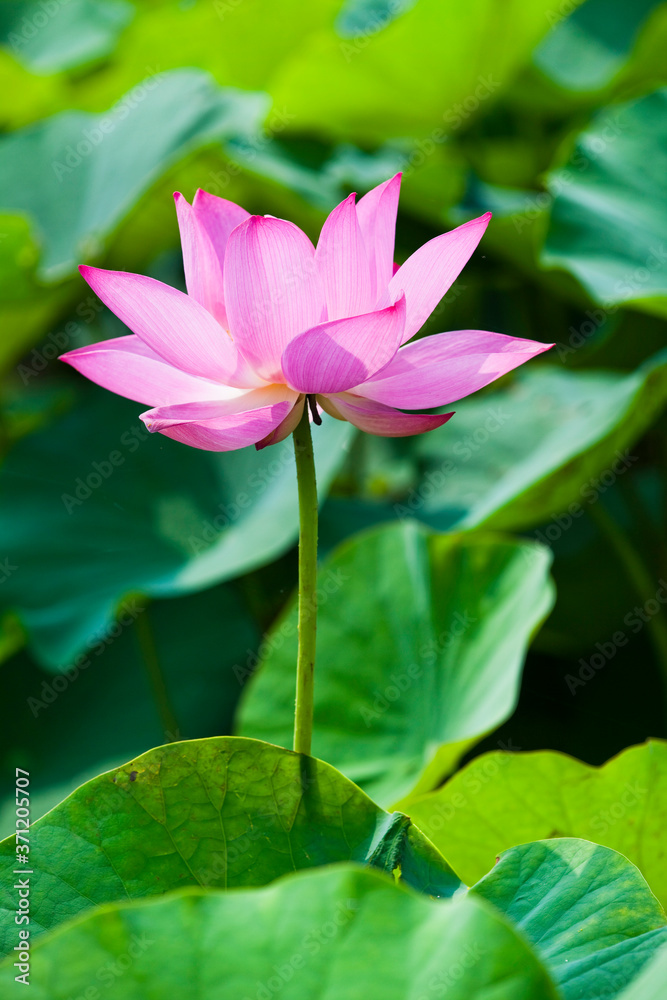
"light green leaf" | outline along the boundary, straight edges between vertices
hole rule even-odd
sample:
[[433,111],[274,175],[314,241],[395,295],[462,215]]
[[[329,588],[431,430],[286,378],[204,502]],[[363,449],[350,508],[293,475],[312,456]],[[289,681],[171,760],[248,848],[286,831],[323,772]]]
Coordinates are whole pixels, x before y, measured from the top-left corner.
[[16,3],[5,2],[0,7],[0,44],[9,49],[22,64],[36,74],[49,74],[71,69],[108,55],[113,49],[121,32],[133,17],[134,6],[121,0],[29,0]]
[[[461,402],[451,423],[420,438],[416,453],[427,462],[422,482],[396,510],[422,517],[435,527],[463,529],[481,526],[504,530],[522,530],[558,517],[580,517],[635,461],[627,450],[657,418],[667,403],[667,353],[663,351],[630,375],[607,372],[563,372],[548,366],[535,367],[519,374],[510,387]],[[567,513],[572,503],[578,511]]]
[[541,259],[545,266],[565,269],[575,276],[593,298],[611,311],[620,304],[629,304],[663,316],[667,315],[667,249],[663,240],[667,224],[667,88],[630,103],[605,107],[597,114],[589,128],[577,136],[575,149],[568,165],[549,174],[548,185],[554,196],[551,220]]
[[[430,534],[411,521],[384,527],[344,543],[322,566],[317,580],[320,597],[315,692],[314,753],[332,762],[382,803],[394,803],[417,786],[425,791],[438,785],[464,751],[509,716],[516,705],[523,657],[532,634],[549,610],[554,596],[548,579],[549,553],[541,547],[492,535],[448,536]],[[238,720],[241,733],[289,746],[292,726],[296,645],[296,610],[293,605],[267,638],[264,662],[245,691]]]
[[71,293],[71,288],[55,287],[44,288],[35,282],[35,273],[39,262],[40,250],[32,232],[29,220],[25,215],[3,213],[0,217],[0,319],[3,333],[0,343],[0,368],[4,371],[9,364],[17,362],[38,337],[54,323]]
[[[30,828],[31,937],[97,904],[158,894],[187,885],[222,887],[261,886],[288,872],[344,860],[366,862],[390,873],[397,870],[408,884],[436,896],[452,895],[461,884],[442,857],[404,815],[386,813],[329,764],[256,741],[224,737],[160,746],[122,767],[91,780]],[[9,917],[14,909],[16,847],[13,835],[1,844],[0,907]],[[14,920],[7,920],[2,930],[0,950],[5,954],[13,947]]]
[[[110,63],[77,89],[75,99],[80,106],[98,108],[110,103],[146,74],[147,53],[159,53],[161,70],[195,65],[211,73],[219,83],[248,90],[264,89],[278,66],[306,44],[310,35],[331,25],[342,0],[320,0],[317,4],[303,0],[284,0],[279,7],[269,0],[216,0],[204,3],[175,3],[171,0],[153,0],[150,4],[138,4],[137,14]],[[279,109],[291,121],[289,105],[281,105]]]
[[0,47],[0,85],[3,93],[12,93],[12,101],[4,101],[0,109],[0,124],[5,131],[20,127],[40,117],[54,113],[66,103],[65,88],[59,78],[36,76],[20,64],[6,48]]
[[521,930],[540,956],[558,985],[564,1000],[612,1000],[637,974],[667,940],[667,917],[637,869],[618,853],[583,840],[563,839],[527,844],[504,853],[490,872],[469,891],[493,904]]
[[660,901],[667,904],[667,849],[664,832],[667,822],[667,742],[654,740],[626,750],[597,769],[566,755],[550,751],[485,754],[473,760],[440,789],[404,805],[414,820],[444,853],[462,879],[470,885],[484,875],[500,852],[521,843],[552,837],[578,837],[591,840],[620,852],[637,865]]
[[[284,1000],[361,1000],[375,996],[388,1000],[413,1000],[446,992],[449,1000],[558,1000],[557,992],[530,945],[492,908],[472,896],[446,903],[429,900],[391,884],[385,876],[344,865],[334,869],[292,876],[261,890],[220,893],[192,889],[168,895],[163,900],[104,907],[37,942],[31,952],[30,1000],[77,997],[97,982],[107,1000],[145,1000],[149,988],[151,1000],[231,1000],[265,1000],[278,994]],[[0,965],[0,999],[15,997],[13,956]],[[109,970],[124,970],[118,976]]]
[[24,298],[32,289],[31,273],[37,264],[39,254],[37,246],[31,238],[28,220],[21,215],[3,214],[0,218],[0,292],[3,302]]
[[559,19],[553,31],[548,34],[534,54],[534,61],[539,69],[565,90],[584,92],[597,90],[608,85],[627,61],[638,33],[648,15],[661,5],[662,0],[640,0],[629,5],[622,0],[588,0],[567,17]]
[[54,282],[75,273],[77,265],[101,254],[107,239],[148,188],[167,168],[194,149],[237,134],[253,132],[268,109],[266,95],[218,88],[208,75],[192,68],[165,73],[153,72],[104,114],[68,111],[1,139],[0,144],[0,186],[3,192],[2,209],[25,213],[34,225],[37,238],[44,246],[38,274],[43,280]]
[[659,950],[655,956],[644,968],[641,973],[620,996],[618,1000],[663,1000],[667,975],[667,945]]
[[267,85],[277,104],[288,108],[293,117],[289,128],[298,131],[312,130],[365,143],[393,137],[430,138],[432,146],[444,141],[445,134],[465,123],[505,87],[550,25],[545,15],[552,9],[551,0],[525,0],[501,4],[498,0],[486,0],[464,7],[447,5],[435,0],[421,0],[413,5],[401,5],[397,16],[388,17],[381,10],[351,37],[343,14],[336,23],[339,30],[328,28],[316,31],[276,69],[273,80]]
[[351,38],[373,34],[385,27],[402,14],[413,7],[418,0],[344,0],[335,23],[335,30],[343,37]]
[[[11,452],[0,472],[4,509],[0,530],[0,552],[19,568],[1,587],[2,608],[14,610],[28,630],[36,655],[49,666],[65,667],[107,628],[122,597],[130,592],[166,596],[193,592],[266,563],[290,547],[298,534],[298,508],[292,440],[258,452],[253,447],[221,454],[198,451],[149,433],[138,419],[140,407],[95,387],[84,391],[81,404],[49,427],[22,440]],[[318,484],[323,499],[354,431],[351,425],[327,418],[315,435]]]
[[73,101],[78,105],[97,109],[113,102],[146,74],[147,53],[159,52],[162,70],[193,64],[210,72],[220,84],[271,92],[278,112],[285,115],[285,130],[301,135],[308,131],[368,145],[394,136],[412,142],[434,135],[438,145],[446,133],[489,107],[490,103],[511,80],[549,28],[548,14],[552,9],[552,0],[486,0],[466,8],[454,8],[434,0],[393,3],[287,0],[277,6],[269,0],[218,0],[208,3],[176,4],[168,0],[141,5],[109,64],[74,90]]

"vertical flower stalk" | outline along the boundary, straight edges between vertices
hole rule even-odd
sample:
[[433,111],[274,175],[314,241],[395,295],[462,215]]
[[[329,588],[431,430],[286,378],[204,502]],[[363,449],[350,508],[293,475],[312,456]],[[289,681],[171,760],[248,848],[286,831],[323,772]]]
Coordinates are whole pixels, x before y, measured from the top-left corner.
[[[314,673],[316,642],[317,596],[316,592],[317,571],[318,503],[314,455],[309,413],[311,402],[308,398],[299,423],[293,433],[297,474],[299,507],[299,574],[298,597],[298,641],[294,741],[294,752],[310,755],[311,750],[314,696]],[[314,412],[317,404],[312,400]]]
[[135,629],[142,660],[157,712],[162,726],[165,744],[175,742],[181,739],[180,728],[174,712],[160,661],[153,631],[150,620],[148,607],[144,607],[143,612],[136,618]]

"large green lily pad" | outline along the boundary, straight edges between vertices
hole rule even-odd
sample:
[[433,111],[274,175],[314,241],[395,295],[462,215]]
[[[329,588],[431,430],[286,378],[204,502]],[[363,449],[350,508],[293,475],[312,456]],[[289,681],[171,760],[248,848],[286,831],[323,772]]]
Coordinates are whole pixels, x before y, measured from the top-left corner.
[[[288,872],[345,860],[364,862],[400,875],[406,882],[434,896],[451,895],[461,884],[442,857],[403,814],[388,814],[330,765],[258,741],[224,737],[161,746],[121,767],[89,781],[31,827],[29,865],[20,866],[14,836],[1,843],[0,907],[9,919],[15,909],[15,867],[31,870],[31,936],[56,926],[97,904],[161,894],[182,886],[261,886]],[[1,949],[5,954],[13,947],[15,934],[13,919],[4,920]]]
[[533,57],[538,68],[559,87],[579,95],[597,91],[608,86],[628,61],[635,42],[650,14],[660,6],[661,0],[639,0],[631,5],[618,0],[587,0],[568,17],[560,19],[554,10],[552,17],[556,22],[554,28],[541,43]]
[[[334,869],[299,874],[259,890],[222,893],[192,889],[167,895],[164,899],[103,907],[37,942],[31,950],[30,996],[38,1000],[80,997],[91,986],[108,1000],[145,1000],[149,988],[151,1000],[223,1000],[279,996],[284,1000],[363,1000],[370,997],[398,1000],[435,996],[445,989],[450,1000],[559,1000],[544,967],[529,944],[498,912],[477,898],[467,897],[445,904],[403,890],[378,873],[345,865]],[[0,966],[0,999],[18,995],[12,956]]]
[[[523,659],[530,638],[550,609],[554,595],[548,576],[550,555],[543,547],[490,534],[441,536],[429,533],[411,520],[377,529],[344,543],[322,566],[318,580],[320,599],[315,687],[314,753],[332,762],[383,804],[393,803],[416,788],[430,791],[450,771],[465,749],[507,718],[515,708]],[[240,732],[286,746],[291,739],[297,635],[294,605],[266,638],[264,662],[244,693],[239,720]]]
[[236,135],[254,133],[267,109],[266,95],[218,88],[208,74],[191,68],[164,73],[149,70],[145,79],[103,114],[67,111],[3,138],[0,144],[0,187],[3,193],[0,208],[28,216],[43,247],[38,273],[42,280],[53,282],[76,273],[76,265],[99,256],[109,236],[150,186],[167,168],[194,149]]
[[[33,650],[48,666],[65,667],[101,635],[112,620],[114,610],[126,594],[140,592],[166,597],[199,590],[268,562],[287,550],[298,535],[298,505],[292,440],[258,452],[253,448],[220,454],[197,451],[148,432],[138,418],[140,407],[95,387],[87,387],[76,407],[47,428],[22,440],[11,452],[0,473],[4,514],[0,528],[0,550],[17,568],[2,586],[1,607],[15,611],[28,631]],[[327,418],[314,437],[320,497],[324,497],[354,430],[351,425]]]
[[665,981],[667,981],[667,945],[665,945],[644,968],[641,973],[620,996],[618,1000],[663,1000]]
[[345,4],[335,24],[314,32],[282,65],[277,67],[267,86],[278,106],[288,107],[292,115],[291,130],[326,129],[331,136],[365,142],[393,137],[429,138],[431,149],[444,141],[447,134],[468,123],[472,115],[486,111],[503,87],[507,86],[540,38],[548,32],[552,0],[525,0],[501,3],[496,0],[485,0],[463,7],[443,4],[437,0],[421,0],[414,4],[373,5],[365,19],[345,17]]
[[500,852],[520,843],[551,837],[581,837],[619,851],[639,867],[657,897],[667,905],[667,849],[664,833],[667,822],[667,742],[654,740],[626,750],[598,769],[557,752],[508,753],[494,752],[475,759],[435,792],[418,798],[405,806],[415,821],[444,853],[462,879],[470,885],[483,876]]
[[558,536],[637,462],[628,450],[664,409],[667,398],[667,352],[661,352],[630,375],[607,372],[565,372],[546,365],[521,372],[509,387],[462,402],[448,425],[420,438],[416,451],[426,462],[424,479],[395,510],[422,517],[437,527],[469,528],[481,526],[505,530],[521,530],[550,521]]
[[470,890],[497,906],[523,933],[533,945],[557,983],[564,1000],[612,1000],[642,969],[660,947],[667,942],[667,917],[638,870],[619,853],[582,840],[561,839],[527,844],[502,854],[493,870]]
[[577,137],[575,149],[568,165],[549,174],[548,184],[554,198],[550,225],[542,255],[542,263],[547,266],[563,268],[575,276],[592,297],[612,312],[621,304],[629,304],[663,316],[667,315],[667,252],[664,245],[664,235],[667,224],[667,89],[661,89],[636,101],[601,109],[589,127]]
[[[646,968],[665,938],[665,916],[635,868],[620,855],[585,841],[535,843],[506,853],[488,876],[468,893],[451,900],[430,900],[391,882],[385,875],[344,864],[318,871],[299,872],[262,889],[222,892],[194,887],[167,894],[164,899],[104,905],[40,938],[31,948],[31,984],[41,1000],[75,995],[104,973],[105,995],[132,1000],[144,997],[147,981],[156,1000],[172,995],[175,987],[191,997],[264,996],[277,992],[294,1000],[331,1000],[342,995],[353,1000],[374,996],[419,999],[445,991],[457,1000],[609,1000]],[[14,954],[0,966],[0,997],[14,995]]]
[[37,74],[50,74],[87,64],[109,54],[113,49],[121,32],[130,21],[134,13],[134,6],[124,0],[70,0],[40,5],[39,0],[21,0],[21,2],[6,2],[0,8],[0,41],[23,65]]

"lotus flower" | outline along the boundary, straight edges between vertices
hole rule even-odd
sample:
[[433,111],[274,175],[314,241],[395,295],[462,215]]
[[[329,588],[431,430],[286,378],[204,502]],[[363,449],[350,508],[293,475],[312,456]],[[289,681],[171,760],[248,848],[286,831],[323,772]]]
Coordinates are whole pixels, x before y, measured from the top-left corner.
[[61,358],[98,384],[121,395],[154,407],[140,416],[149,429],[203,450],[226,451],[254,444],[259,448],[281,441],[297,427],[307,398],[315,421],[319,421],[319,408],[376,435],[396,437],[420,433],[440,426],[453,415],[401,412],[445,406],[479,389],[552,346],[491,332],[468,330],[436,334],[409,343],[457,277],[481,239],[490,218],[489,213],[429,241],[397,269],[393,257],[400,174],[360,198],[350,195],[326,218],[316,249],[297,225],[271,216],[252,216],[236,204],[198,190],[191,206],[179,193],[175,195],[188,294],[146,276],[82,266],[80,272],[99,297],[134,333],[71,351]]

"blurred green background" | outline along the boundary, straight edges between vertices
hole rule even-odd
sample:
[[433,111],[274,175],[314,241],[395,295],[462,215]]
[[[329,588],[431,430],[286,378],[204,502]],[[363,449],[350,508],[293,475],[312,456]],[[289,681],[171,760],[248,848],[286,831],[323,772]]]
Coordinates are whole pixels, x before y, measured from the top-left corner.
[[[77,275],[80,262],[141,272],[184,288],[172,191],[191,197],[199,186],[252,210],[290,218],[315,239],[326,213],[352,189],[362,193],[400,169],[404,172],[396,251],[399,262],[434,235],[489,209],[495,214],[483,243],[422,332],[478,327],[558,345],[519,374],[460,404],[450,424],[420,439],[388,440],[355,435],[349,425],[325,423],[318,433],[322,557],[350,536],[383,522],[398,528],[408,519],[467,536],[490,529],[538,540],[553,550],[557,603],[531,643],[515,710],[470,753],[493,747],[561,749],[595,764],[649,735],[667,736],[667,624],[664,403],[667,399],[667,4],[641,0],[470,0],[465,5],[443,0],[142,0],[4,0],[0,5],[0,193],[1,399],[0,650],[3,690],[1,763],[28,768],[45,807],[82,779],[166,740],[231,733],[238,698],[296,584],[296,508],[289,446],[220,455],[196,452],[144,431],[137,406],[90,385],[57,361],[59,352],[125,332]],[[383,568],[367,563],[369,593]],[[341,645],[358,642],[339,618]],[[387,676],[398,666],[385,651]],[[113,451],[123,459],[110,473]]]

